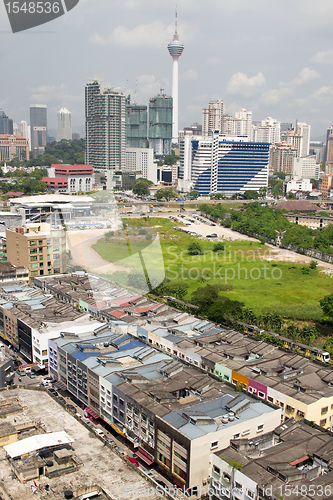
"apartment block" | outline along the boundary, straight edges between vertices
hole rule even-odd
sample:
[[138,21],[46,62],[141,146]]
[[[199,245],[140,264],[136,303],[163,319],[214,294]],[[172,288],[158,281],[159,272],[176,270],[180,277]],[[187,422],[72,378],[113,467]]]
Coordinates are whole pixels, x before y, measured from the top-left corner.
[[16,228],[16,230],[6,229],[7,249],[7,260],[16,266],[23,266],[29,269],[29,277],[55,274],[64,272],[66,269],[66,242],[64,229],[60,226],[56,228],[46,223],[33,223],[26,224],[21,228]]

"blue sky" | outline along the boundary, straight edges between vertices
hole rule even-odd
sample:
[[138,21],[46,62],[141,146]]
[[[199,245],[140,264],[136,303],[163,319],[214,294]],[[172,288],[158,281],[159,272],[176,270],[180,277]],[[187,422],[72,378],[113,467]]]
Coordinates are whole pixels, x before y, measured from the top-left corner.
[[[227,112],[232,114],[242,107],[253,111],[253,120],[261,120],[269,116],[282,121],[303,121],[312,125],[312,139],[325,135],[326,128],[333,123],[333,84],[332,80],[333,56],[332,23],[333,3],[328,0],[280,0],[276,2],[265,0],[178,0],[178,31],[185,48],[179,62],[179,128],[197,121],[201,123],[201,109],[211,100],[222,98],[226,101]],[[29,120],[29,104],[48,104],[48,128],[56,129],[56,112],[65,105],[72,113],[73,127],[81,131],[84,125],[84,88],[89,79],[102,75],[113,86],[133,95],[137,81],[137,103],[144,104],[163,87],[166,93],[171,93],[172,61],[166,48],[173,35],[175,0],[80,0],[79,4],[67,14],[40,27],[12,35],[3,2],[0,6],[0,54],[1,82],[0,105],[14,121]]]

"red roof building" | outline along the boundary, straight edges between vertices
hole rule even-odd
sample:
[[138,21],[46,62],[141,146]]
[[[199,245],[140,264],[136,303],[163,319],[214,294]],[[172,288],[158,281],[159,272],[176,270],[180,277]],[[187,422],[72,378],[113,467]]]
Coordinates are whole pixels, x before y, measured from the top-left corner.
[[[59,191],[65,191],[70,193],[87,192],[91,190],[93,185],[93,178],[94,170],[92,165],[84,165],[52,164],[48,171],[48,178],[53,180],[51,181],[46,181],[49,188]],[[61,179],[62,184],[55,183],[55,179]],[[65,178],[68,185],[63,184]]]

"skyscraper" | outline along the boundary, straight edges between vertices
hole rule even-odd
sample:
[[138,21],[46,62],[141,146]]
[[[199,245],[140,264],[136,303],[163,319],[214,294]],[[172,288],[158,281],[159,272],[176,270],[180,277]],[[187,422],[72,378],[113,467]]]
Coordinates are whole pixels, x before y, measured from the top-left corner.
[[115,170],[123,170],[126,165],[125,117],[125,109],[126,99],[124,95],[116,92],[111,88],[105,88],[101,93],[101,84],[97,81],[86,85],[85,92],[86,145],[86,164],[92,164],[94,169]]
[[171,151],[172,129],[173,98],[162,93],[149,100],[149,147],[154,149],[154,154],[162,156],[163,155],[169,155]]
[[225,113],[225,102],[222,98],[218,100],[209,102],[208,108],[203,108],[202,113],[202,132],[203,136],[211,136],[213,130],[222,130],[222,118]]
[[1,109],[0,112],[0,134],[8,134],[12,135],[13,133],[13,120],[8,117],[5,112]]
[[129,96],[126,103],[126,145],[131,147],[140,148],[144,148],[148,147],[148,141],[147,136],[148,132],[147,128],[148,124],[148,117],[147,106],[144,105],[130,104]]
[[31,149],[33,153],[34,158],[45,151],[45,148],[47,144],[47,106],[40,104],[30,105],[30,116],[31,138]]
[[305,157],[309,155],[310,141],[311,126],[307,124],[302,122],[298,122],[296,126],[296,133],[297,133],[302,136],[300,150],[300,157]]
[[179,41],[179,36],[177,32],[177,11],[176,9],[175,22],[175,32],[173,36],[173,40],[168,44],[168,49],[169,53],[173,59],[173,68],[172,87],[173,109],[173,115],[172,136],[173,140],[178,143],[179,130],[178,121],[178,60],[184,50],[184,46]]
[[59,141],[63,139],[70,140],[72,139],[72,124],[71,113],[67,108],[63,107],[58,111],[57,116],[58,125],[57,136],[57,140]]

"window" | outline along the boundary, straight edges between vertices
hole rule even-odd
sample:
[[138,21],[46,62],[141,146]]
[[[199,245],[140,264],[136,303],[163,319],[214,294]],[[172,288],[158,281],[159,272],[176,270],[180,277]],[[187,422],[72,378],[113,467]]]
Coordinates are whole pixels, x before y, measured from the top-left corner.
[[116,403],[118,400],[118,396],[115,394],[113,394],[113,399]]
[[218,441],[215,441],[211,443],[211,449],[218,447]]
[[264,424],[260,424],[259,426],[258,424],[257,431],[258,432],[263,432],[264,428]]
[[328,406],[324,407],[321,409],[321,415],[323,415],[327,413],[328,411]]
[[259,391],[258,392],[258,397],[263,398],[265,398],[265,394],[263,392]]
[[305,413],[303,411],[297,410],[297,416],[298,416],[302,418],[306,417],[305,416]]
[[233,438],[233,439],[237,439],[240,438],[240,433],[238,433],[234,435]]
[[250,428],[247,429],[243,431],[242,430],[242,434],[241,432],[242,436],[244,436],[250,433]]
[[213,465],[213,472],[218,475],[220,475],[221,471],[220,470],[217,466]]
[[118,409],[115,405],[113,408],[114,413],[118,413]]
[[124,418],[124,413],[121,409],[119,412],[120,417]]
[[272,397],[268,396],[267,399],[269,402],[273,403],[273,401],[274,401]]
[[286,405],[286,411],[289,412],[294,412],[295,408],[289,405]]
[[255,495],[253,491],[249,489],[247,489],[247,493],[246,493],[249,498],[253,499]]
[[320,426],[325,426],[327,422],[327,419],[326,418],[322,420],[320,420]]
[[231,478],[230,475],[225,472],[223,474],[223,480],[230,483]]
[[242,492],[242,484],[241,484],[236,481],[235,483],[235,487],[240,491],[238,492]]
[[105,392],[105,388],[102,384],[101,386],[101,390]]
[[119,402],[122,407],[124,404],[124,400],[120,398],[119,397]]

